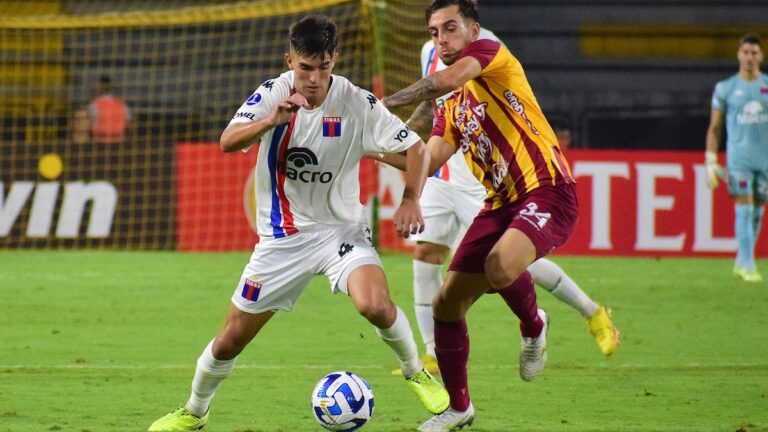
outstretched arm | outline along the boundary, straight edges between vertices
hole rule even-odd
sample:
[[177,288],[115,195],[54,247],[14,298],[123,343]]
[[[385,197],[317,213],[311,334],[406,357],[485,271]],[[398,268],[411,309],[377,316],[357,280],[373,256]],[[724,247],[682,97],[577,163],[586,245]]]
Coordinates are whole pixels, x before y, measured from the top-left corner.
[[460,87],[470,80],[479,76],[482,71],[482,67],[479,61],[472,57],[464,57],[445,69],[434,73],[422,79],[392,95],[383,98],[382,103],[389,108],[395,108],[413,103],[414,102],[434,99]]

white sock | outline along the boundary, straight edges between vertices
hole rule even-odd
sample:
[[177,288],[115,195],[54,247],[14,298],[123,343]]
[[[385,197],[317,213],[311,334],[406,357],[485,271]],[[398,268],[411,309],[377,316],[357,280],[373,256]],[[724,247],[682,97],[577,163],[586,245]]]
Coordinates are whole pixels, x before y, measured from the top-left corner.
[[426,353],[435,357],[434,323],[432,307],[432,303],[433,299],[442,286],[443,281],[442,274],[442,265],[437,265],[428,263],[421,261],[413,260],[413,269],[414,307],[418,326],[426,349]]
[[394,351],[400,362],[402,372],[405,377],[409,377],[420,371],[424,367],[418,355],[418,351],[408,319],[402,310],[396,306],[397,314],[394,324],[389,329],[382,329],[376,328],[376,332],[389,347]]
[[548,291],[561,301],[569,305],[581,313],[584,318],[592,316],[598,309],[599,305],[592,300],[557,264],[545,258],[540,258],[529,266],[528,270],[532,275],[534,282]]
[[192,384],[192,391],[186,406],[195,416],[202,417],[208,411],[211,400],[220,384],[235,369],[236,358],[229,360],[218,360],[214,358],[212,351],[213,339],[206,347],[198,360],[196,369]]

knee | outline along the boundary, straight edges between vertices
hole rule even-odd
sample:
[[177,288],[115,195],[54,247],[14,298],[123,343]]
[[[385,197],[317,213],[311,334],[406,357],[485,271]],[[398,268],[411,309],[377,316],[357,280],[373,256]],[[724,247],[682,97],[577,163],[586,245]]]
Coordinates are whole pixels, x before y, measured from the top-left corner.
[[445,314],[446,308],[446,301],[445,292],[441,290],[435,296],[432,301],[433,315],[438,318]]
[[379,328],[385,329],[391,327],[394,323],[397,314],[395,306],[391,301],[378,301],[374,302],[368,302],[362,305],[358,309],[359,313],[369,321],[370,323]]
[[450,251],[450,250],[447,246],[426,242],[418,242],[414,249],[414,259],[420,261],[436,265],[441,265],[445,262]]
[[506,262],[502,261],[500,254],[496,253],[490,253],[486,259],[484,266],[484,272],[492,288],[500,289],[508,286],[514,282],[525,271],[527,266],[521,264]]
[[451,297],[446,291],[442,290],[433,298],[433,317],[442,321],[456,321],[464,318],[471,303],[460,298]]

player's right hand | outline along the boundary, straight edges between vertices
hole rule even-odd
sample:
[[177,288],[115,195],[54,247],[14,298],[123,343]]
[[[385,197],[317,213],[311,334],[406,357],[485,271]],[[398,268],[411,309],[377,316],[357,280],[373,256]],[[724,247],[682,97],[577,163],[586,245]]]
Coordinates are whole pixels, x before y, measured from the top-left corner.
[[305,97],[297,93],[295,93],[279,102],[272,113],[272,124],[277,125],[290,122],[292,116],[302,107],[307,107],[308,103]]
[[717,154],[713,152],[705,152],[705,159],[707,175],[707,186],[711,189],[715,189],[719,184],[719,180],[723,178],[724,176],[723,168],[718,164],[717,158]]

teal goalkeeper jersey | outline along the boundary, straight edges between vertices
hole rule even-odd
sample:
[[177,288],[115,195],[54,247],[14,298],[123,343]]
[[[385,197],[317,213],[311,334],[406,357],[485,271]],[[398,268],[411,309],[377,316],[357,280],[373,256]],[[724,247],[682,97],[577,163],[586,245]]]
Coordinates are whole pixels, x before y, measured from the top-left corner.
[[724,112],[726,121],[727,143],[726,149],[728,167],[735,170],[768,170],[768,75],[760,74],[759,78],[750,82],[745,81],[737,74],[727,79],[719,82],[715,87],[712,102],[712,108]]

